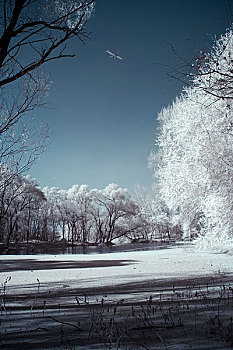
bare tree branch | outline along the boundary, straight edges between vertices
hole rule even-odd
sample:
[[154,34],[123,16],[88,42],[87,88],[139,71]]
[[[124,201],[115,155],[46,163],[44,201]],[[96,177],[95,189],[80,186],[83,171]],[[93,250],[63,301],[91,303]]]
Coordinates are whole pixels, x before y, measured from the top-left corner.
[[[4,1],[4,17],[2,35],[0,39],[0,87],[7,84],[11,83],[43,65],[45,63],[57,59],[70,57],[74,57],[74,54],[63,53],[66,41],[76,37],[84,44],[89,37],[85,30],[85,26],[93,11],[94,7],[94,0],[84,0],[77,4],[76,1],[60,0],[58,3],[53,0],[44,2],[48,5],[50,13],[46,17],[44,13],[38,10],[38,6],[43,4],[38,0],[30,1],[22,0],[14,0],[8,4]],[[25,65],[23,55],[24,49],[31,48],[37,54],[36,58],[31,59],[31,61]],[[55,53],[60,47],[60,53]],[[11,3],[13,4],[13,10],[11,10]],[[8,69],[11,65],[11,70]]]

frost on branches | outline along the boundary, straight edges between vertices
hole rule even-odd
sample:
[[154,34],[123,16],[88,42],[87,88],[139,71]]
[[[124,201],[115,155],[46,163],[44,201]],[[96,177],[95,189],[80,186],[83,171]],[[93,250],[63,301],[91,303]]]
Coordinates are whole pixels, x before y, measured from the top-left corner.
[[217,40],[210,53],[205,54],[201,57],[197,58],[196,63],[196,74],[193,81],[194,85],[202,89],[206,93],[211,95],[217,99],[222,98],[233,99],[233,54],[232,50],[233,44],[232,29],[230,29],[218,40]]
[[[79,2],[71,0],[61,1],[62,0],[57,0],[54,2],[55,8],[55,12],[58,16],[59,18],[63,18],[64,21],[66,26],[71,30],[76,29],[74,28],[81,29],[84,25],[88,20],[89,20],[92,15],[94,8],[95,5],[93,1],[81,1]],[[47,4],[51,4],[50,0]]]
[[43,73],[40,68],[46,63],[65,58],[75,57],[73,53],[66,53],[67,42],[76,38],[82,42],[89,38],[85,28],[87,23],[94,11],[95,4],[94,0],[9,0],[0,2],[0,178],[4,164],[12,171],[7,173],[9,177],[8,182],[19,174],[25,173],[46,148],[49,142],[48,126],[40,127],[34,123],[35,115],[35,110],[45,105],[51,83],[50,78]]
[[159,133],[157,140],[159,162],[154,172],[158,180],[162,197],[169,209],[173,214],[173,220],[181,225],[184,238],[194,238],[205,248],[209,247],[218,250],[225,251],[233,248],[233,189],[232,185],[233,173],[233,51],[233,33],[231,29],[215,43],[211,53],[204,57],[197,74],[193,79],[193,86],[184,89],[181,95],[168,107],[163,109],[158,116],[160,124]]
[[35,180],[28,176],[22,176],[21,174],[13,175],[10,182],[8,180],[12,171],[5,167],[0,167],[0,198],[1,202],[0,211],[0,242],[8,245],[11,241],[16,243],[34,241],[38,242],[42,241],[51,242],[62,240],[74,243],[85,244],[91,243],[98,244],[112,244],[113,241],[120,240],[132,241],[135,236],[139,236],[147,224],[141,221],[140,211],[138,206],[130,196],[127,190],[122,188],[115,184],[110,184],[101,190],[95,189],[89,190],[88,185],[73,185],[70,189],[66,190],[60,189],[56,187],[45,187],[43,190],[39,188]]

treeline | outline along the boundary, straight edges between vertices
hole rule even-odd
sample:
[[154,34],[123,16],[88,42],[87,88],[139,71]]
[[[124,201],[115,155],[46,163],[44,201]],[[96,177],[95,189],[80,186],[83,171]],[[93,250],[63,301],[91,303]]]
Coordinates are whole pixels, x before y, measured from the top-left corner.
[[172,228],[167,208],[147,194],[143,188],[137,187],[135,199],[132,199],[127,190],[122,188],[115,184],[110,184],[102,190],[94,189],[89,190],[88,185],[75,185],[66,191],[55,187],[41,189],[33,178],[11,173],[9,169],[2,165],[1,172],[0,203],[0,242],[7,244],[11,242],[50,241],[64,240],[74,243],[86,243],[109,244],[118,239],[127,239],[131,241],[150,241],[156,239],[171,239],[177,236],[177,229]]

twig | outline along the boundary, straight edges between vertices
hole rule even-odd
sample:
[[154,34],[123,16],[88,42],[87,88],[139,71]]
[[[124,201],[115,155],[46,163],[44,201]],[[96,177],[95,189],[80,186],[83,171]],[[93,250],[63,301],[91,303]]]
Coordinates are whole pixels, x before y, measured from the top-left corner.
[[61,321],[51,316],[46,316],[49,318],[50,318],[56,322],[61,324],[70,326],[80,331],[83,331],[83,329],[71,323],[63,321]]

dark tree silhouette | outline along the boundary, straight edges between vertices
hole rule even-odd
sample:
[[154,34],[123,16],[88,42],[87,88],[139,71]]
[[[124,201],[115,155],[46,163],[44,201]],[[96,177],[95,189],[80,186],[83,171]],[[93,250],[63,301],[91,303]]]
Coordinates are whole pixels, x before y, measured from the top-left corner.
[[49,61],[66,57],[72,57],[75,55],[66,53],[66,42],[74,37],[76,37],[83,42],[89,37],[86,31],[85,26],[93,11],[94,7],[94,0],[83,0],[78,2],[71,0],[2,0],[0,7],[0,33],[2,33],[0,39],[0,87],[16,80],[30,73]]

